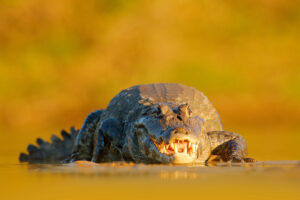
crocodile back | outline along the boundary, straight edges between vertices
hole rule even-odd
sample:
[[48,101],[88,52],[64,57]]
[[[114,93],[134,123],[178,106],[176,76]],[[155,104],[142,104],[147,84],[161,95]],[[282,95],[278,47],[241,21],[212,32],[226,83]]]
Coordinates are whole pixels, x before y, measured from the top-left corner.
[[212,104],[204,94],[195,88],[180,84],[170,83],[159,83],[153,84],[137,85],[129,88],[122,91],[113,98],[109,104],[107,108],[105,113],[103,114],[103,118],[113,117],[118,118],[122,121],[128,121],[126,122],[135,121],[137,116],[139,116],[139,112],[144,108],[142,107],[152,104],[159,104],[164,103],[168,104],[172,107],[176,107],[182,104],[188,104],[193,112],[193,115],[197,115],[204,119],[205,118],[207,131],[223,130],[221,121],[218,114],[216,110]]

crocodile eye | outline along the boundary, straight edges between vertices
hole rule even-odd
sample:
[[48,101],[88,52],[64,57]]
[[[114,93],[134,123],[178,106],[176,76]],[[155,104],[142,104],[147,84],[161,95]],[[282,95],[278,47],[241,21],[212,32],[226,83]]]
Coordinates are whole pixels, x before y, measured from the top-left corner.
[[174,111],[177,115],[177,119],[179,119],[181,121],[186,120],[190,117],[191,117],[192,112],[188,105],[189,104],[183,104],[179,106],[178,105],[178,109],[177,107]]
[[173,113],[172,109],[167,105],[162,105],[160,106],[160,110],[162,114],[163,115],[167,115]]
[[178,107],[179,111],[179,112],[182,116],[189,117],[191,116],[192,112],[188,104],[183,104]]

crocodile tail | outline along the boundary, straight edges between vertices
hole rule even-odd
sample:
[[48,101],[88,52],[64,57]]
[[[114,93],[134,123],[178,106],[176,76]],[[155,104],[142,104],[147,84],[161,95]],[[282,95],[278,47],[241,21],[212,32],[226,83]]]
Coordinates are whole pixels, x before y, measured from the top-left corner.
[[38,145],[34,146],[36,145],[29,144],[27,148],[28,153],[21,153],[19,157],[19,161],[21,162],[36,163],[61,163],[64,161],[69,159],[71,155],[74,142],[79,130],[77,130],[73,127],[70,128],[70,133],[69,133],[64,130],[61,131],[62,140],[57,136],[56,135],[52,135],[51,139],[52,143],[47,142],[40,138],[36,138],[38,139],[36,141]]

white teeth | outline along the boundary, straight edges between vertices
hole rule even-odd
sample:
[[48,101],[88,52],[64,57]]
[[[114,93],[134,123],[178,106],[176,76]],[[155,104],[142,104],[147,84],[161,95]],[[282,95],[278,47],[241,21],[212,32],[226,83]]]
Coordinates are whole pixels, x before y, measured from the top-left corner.
[[[194,143],[192,143],[189,141],[176,141],[179,143],[173,142],[172,142],[168,144],[164,144],[160,145],[159,149],[161,153],[170,154],[183,154],[190,155],[190,156],[194,154],[197,150],[198,144]],[[185,146],[182,146],[183,145]]]
[[178,152],[177,144],[174,144],[174,147],[175,153],[179,153]]
[[196,145],[194,144],[192,144],[192,151],[195,152],[196,150]]
[[174,149],[174,143],[169,144],[171,145],[172,149]]

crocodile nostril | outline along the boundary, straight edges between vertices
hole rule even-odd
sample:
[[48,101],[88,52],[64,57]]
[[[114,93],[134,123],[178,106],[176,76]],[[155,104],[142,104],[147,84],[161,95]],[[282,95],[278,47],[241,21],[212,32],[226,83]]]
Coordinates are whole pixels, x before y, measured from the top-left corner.
[[189,131],[183,128],[177,128],[173,130],[173,134],[179,134],[188,135],[189,133]]
[[183,120],[182,117],[181,118],[178,114],[177,116],[177,120],[178,118],[181,122]]

